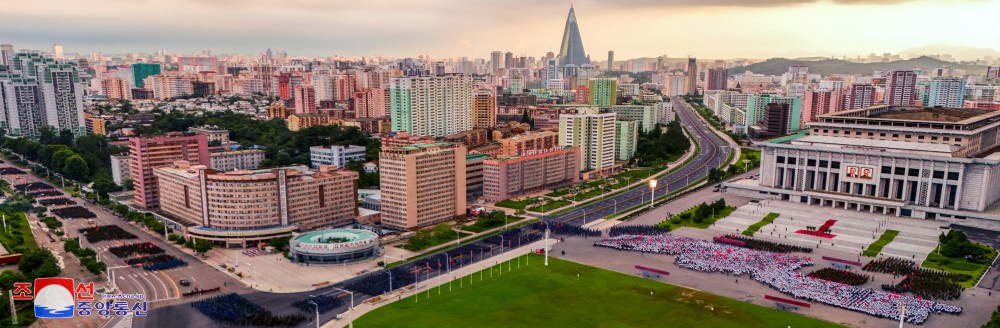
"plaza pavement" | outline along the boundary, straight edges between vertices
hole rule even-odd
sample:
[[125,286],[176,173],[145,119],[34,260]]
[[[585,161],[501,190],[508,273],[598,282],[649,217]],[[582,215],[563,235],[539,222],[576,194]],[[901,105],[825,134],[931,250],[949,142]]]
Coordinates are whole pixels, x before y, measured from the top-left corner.
[[[942,223],[934,221],[891,216],[874,213],[816,206],[792,202],[769,199],[742,206],[727,217],[719,220],[710,228],[721,233],[740,233],[770,213],[780,214],[772,223],[762,227],[753,237],[778,242],[809,247],[834,247],[848,253],[859,254],[882,235],[887,230],[896,230],[900,233],[888,244],[882,248],[880,255],[911,259],[920,264],[937,245]],[[797,230],[804,230],[807,226],[820,227],[829,219],[837,220],[831,228],[834,238],[826,238],[796,233]]]

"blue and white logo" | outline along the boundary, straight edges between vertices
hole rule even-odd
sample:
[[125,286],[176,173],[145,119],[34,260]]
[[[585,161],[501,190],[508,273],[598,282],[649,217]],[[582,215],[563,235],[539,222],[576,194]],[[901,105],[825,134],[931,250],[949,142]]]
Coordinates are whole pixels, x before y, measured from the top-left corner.
[[73,279],[69,278],[38,278],[35,283],[35,295],[34,300],[35,316],[39,318],[71,318],[74,314],[75,300],[72,287],[73,285]]

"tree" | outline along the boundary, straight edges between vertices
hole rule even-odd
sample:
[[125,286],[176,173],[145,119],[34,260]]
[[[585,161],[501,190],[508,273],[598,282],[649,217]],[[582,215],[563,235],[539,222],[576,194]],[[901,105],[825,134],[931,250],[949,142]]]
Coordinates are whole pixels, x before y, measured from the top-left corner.
[[57,171],[61,170],[64,166],[67,159],[77,154],[68,148],[57,151],[53,154],[51,159],[49,163],[45,163],[50,169]]
[[126,190],[130,190],[134,189],[134,183],[132,179],[128,178],[129,179],[125,179],[122,183],[122,188]]
[[106,177],[102,177],[94,181],[92,187],[100,196],[104,198],[108,197],[108,193],[121,190],[121,187],[115,184],[112,180]]
[[89,175],[89,168],[85,160],[81,156],[77,155],[73,155],[66,160],[62,170],[66,176],[72,179],[77,180],[82,180]]
[[72,147],[75,138],[74,133],[68,129],[64,129],[60,131],[56,141],[60,144],[66,145]]
[[213,244],[210,242],[202,240],[197,240],[195,241],[193,249],[198,253],[204,254],[208,251],[213,247]]
[[49,166],[51,162],[53,155],[57,152],[62,150],[66,150],[71,151],[69,147],[65,145],[58,145],[55,144],[51,145],[46,145],[41,148],[37,153],[38,161],[47,166]]
[[59,267],[53,254],[46,249],[37,249],[24,253],[18,263],[18,268],[29,280],[33,280],[37,278],[41,278],[58,276],[61,272]]

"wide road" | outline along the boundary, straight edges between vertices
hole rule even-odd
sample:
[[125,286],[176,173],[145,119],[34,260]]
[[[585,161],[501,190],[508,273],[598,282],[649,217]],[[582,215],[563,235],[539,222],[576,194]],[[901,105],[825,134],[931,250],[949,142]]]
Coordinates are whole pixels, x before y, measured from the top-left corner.
[[660,197],[671,191],[677,190],[706,176],[711,168],[721,167],[727,159],[731,147],[708,127],[693,109],[680,97],[672,97],[671,101],[678,118],[689,133],[700,146],[700,152],[685,166],[659,179],[655,190],[655,194],[651,195],[649,186],[645,185],[592,203],[580,206],[564,213],[543,217],[547,220],[582,225],[593,220],[605,217],[643,203],[649,204],[651,196]]

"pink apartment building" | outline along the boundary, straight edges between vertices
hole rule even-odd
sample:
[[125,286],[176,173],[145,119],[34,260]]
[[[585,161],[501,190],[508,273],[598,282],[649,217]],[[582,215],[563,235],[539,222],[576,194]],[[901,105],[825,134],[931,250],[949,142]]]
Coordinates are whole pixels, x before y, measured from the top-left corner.
[[160,193],[157,180],[153,173],[154,168],[170,166],[173,162],[178,160],[187,161],[194,165],[210,165],[210,157],[208,149],[207,135],[185,135],[177,133],[165,136],[129,138],[131,178],[135,189],[135,200],[141,208],[152,209],[158,207]]
[[484,160],[483,165],[484,176],[483,181],[484,198],[490,202],[497,202],[510,198],[544,190],[558,188],[578,182],[580,169],[580,148],[551,149],[550,151],[521,157],[502,157]]
[[802,123],[811,122],[815,121],[819,115],[835,112],[843,110],[843,103],[844,93],[840,90],[810,90],[803,94],[801,119]]
[[293,230],[306,231],[349,224],[359,215],[356,204],[358,173],[351,171],[338,171],[332,166],[322,166],[317,172],[304,166],[294,166],[270,169],[242,171],[219,172],[202,165],[193,165],[185,161],[177,161],[171,166],[153,170],[160,182],[161,198],[160,214],[189,227],[186,233],[200,238],[219,241],[248,240],[261,240],[289,234]]

